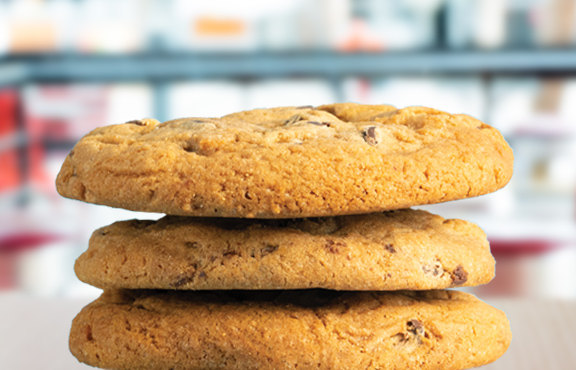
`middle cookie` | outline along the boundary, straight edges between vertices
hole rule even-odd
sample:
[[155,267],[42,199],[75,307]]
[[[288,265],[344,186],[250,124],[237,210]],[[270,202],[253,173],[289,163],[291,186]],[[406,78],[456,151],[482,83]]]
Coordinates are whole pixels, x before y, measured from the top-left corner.
[[91,238],[88,250],[77,259],[75,267],[76,274],[82,281],[100,288],[205,290],[230,289],[295,289],[318,288],[341,290],[424,290],[487,284],[494,276],[494,260],[485,234],[479,227],[469,222],[455,219],[448,220],[421,210],[406,209],[363,215],[284,220],[194,218],[167,216],[157,221],[121,221],[95,231]]

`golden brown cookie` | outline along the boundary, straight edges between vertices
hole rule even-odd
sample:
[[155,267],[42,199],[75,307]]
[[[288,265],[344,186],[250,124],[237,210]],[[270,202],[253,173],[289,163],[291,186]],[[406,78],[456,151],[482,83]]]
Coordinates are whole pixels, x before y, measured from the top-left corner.
[[490,193],[504,186],[512,175],[513,153],[497,130],[467,115],[451,114],[428,108],[414,107],[398,110],[393,107],[352,104],[335,104],[317,107],[290,107],[252,110],[217,118],[187,118],[160,123],[154,120],[142,120],[99,128],[82,138],[65,160],[57,179],[57,188],[61,195],[83,201],[134,210],[187,216],[289,218],[367,213],[442,202]]
[[463,292],[452,291],[400,292],[342,292],[315,290],[299,291],[222,291],[200,292],[134,291],[108,291],[100,298],[83,309],[73,321],[70,337],[70,351],[83,363],[109,369],[172,369],[176,370],[209,369],[381,369],[465,369],[493,362],[507,350],[511,339],[509,323],[504,313]]
[[208,219],[171,216],[155,221],[141,221],[135,220],[119,222],[95,231],[90,239],[89,248],[76,262],[76,274],[82,281],[101,288],[154,289],[287,289],[322,288],[342,290],[413,290],[436,289],[458,286],[473,286],[490,282],[494,275],[494,262],[486,236],[480,228],[469,222],[454,219],[448,220],[421,210],[408,209],[374,214],[308,219],[261,220],[249,219]]

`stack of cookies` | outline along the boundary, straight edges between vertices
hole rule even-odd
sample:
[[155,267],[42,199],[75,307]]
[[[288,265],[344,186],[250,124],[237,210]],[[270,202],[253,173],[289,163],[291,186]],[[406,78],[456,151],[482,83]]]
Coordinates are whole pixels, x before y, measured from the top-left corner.
[[95,231],[87,249],[74,266],[79,279],[105,290],[100,298],[83,309],[72,323],[70,351],[81,361],[94,366],[111,369],[462,369],[491,363],[505,352],[512,338],[505,314],[462,291],[444,289],[488,283],[494,276],[494,263],[486,236],[478,226],[462,220],[450,220],[410,207],[472,197],[496,191],[511,179],[513,153],[497,130],[468,116],[419,107],[400,109],[384,105],[337,104],[315,107],[287,107],[246,111],[218,118],[186,118],[163,123],[147,119],[97,129],[80,140],[65,161],[56,182],[60,195],[88,202],[138,211],[166,213],[165,217],[156,221],[133,220],[118,222]]

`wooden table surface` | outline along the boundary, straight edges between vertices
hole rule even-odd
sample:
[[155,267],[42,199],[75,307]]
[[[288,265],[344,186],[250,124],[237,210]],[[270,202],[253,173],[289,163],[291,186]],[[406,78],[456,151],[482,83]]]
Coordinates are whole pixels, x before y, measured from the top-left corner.
[[[15,293],[0,293],[0,370],[86,370],[94,368],[78,363],[68,350],[68,332],[71,320],[91,299],[77,300],[54,299],[31,297]],[[519,299],[497,299],[488,302],[505,311],[510,319],[514,337],[508,352],[495,363],[482,367],[482,370],[571,370],[576,369],[576,301],[559,301]]]

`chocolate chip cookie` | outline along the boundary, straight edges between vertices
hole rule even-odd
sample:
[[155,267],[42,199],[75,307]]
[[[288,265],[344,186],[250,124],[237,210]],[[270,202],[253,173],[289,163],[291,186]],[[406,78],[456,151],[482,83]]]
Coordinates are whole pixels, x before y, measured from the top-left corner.
[[76,261],[76,274],[82,281],[101,288],[157,289],[292,289],[319,288],[342,290],[366,290],[441,289],[450,287],[471,286],[487,283],[494,277],[494,262],[486,236],[480,228],[470,222],[454,219],[448,220],[421,210],[408,209],[374,214],[308,219],[257,220],[251,219],[201,219],[186,217],[169,216],[157,221],[143,221],[135,220],[119,222],[95,231],[90,241],[88,250]]
[[81,139],[67,157],[57,178],[57,189],[61,195],[88,202],[133,210],[189,216],[255,218],[288,218],[329,216],[376,212],[477,196],[495,191],[505,185],[512,175],[513,153],[498,130],[467,115],[447,113],[433,109],[420,107],[397,109],[391,106],[360,105],[348,103],[313,107],[287,107],[246,111],[218,118],[185,118],[162,123],[149,119],[98,128]]
[[452,291],[400,292],[340,292],[320,290],[298,291],[219,291],[197,292],[139,291],[105,291],[101,298],[84,308],[73,321],[70,338],[70,351],[83,363],[109,369],[273,369],[442,369],[446,370],[471,368],[492,362],[505,352],[511,340],[509,323],[504,313],[463,292]]

